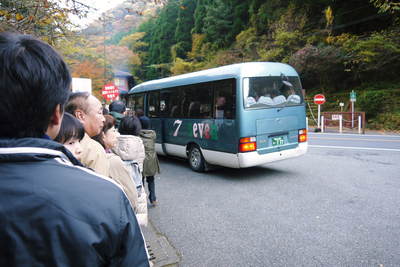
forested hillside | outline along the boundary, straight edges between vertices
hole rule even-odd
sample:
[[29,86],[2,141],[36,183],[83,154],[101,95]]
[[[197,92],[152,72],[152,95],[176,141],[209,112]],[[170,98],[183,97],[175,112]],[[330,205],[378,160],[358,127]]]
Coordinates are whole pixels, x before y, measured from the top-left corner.
[[[349,0],[345,1],[321,0],[169,0],[156,16],[148,19],[133,31],[122,38],[116,45],[125,45],[140,57],[141,64],[133,66],[132,71],[137,81],[141,81],[239,62],[252,61],[275,61],[284,62],[294,66],[301,76],[303,85],[309,95],[318,92],[325,93],[331,105],[325,107],[340,108],[335,103],[342,101],[348,102],[348,93],[354,88],[359,94],[357,108],[366,111],[371,126],[381,127],[385,124],[390,124],[389,128],[400,128],[399,102],[392,99],[399,99],[400,81],[400,35],[399,4],[394,1]],[[387,105],[378,105],[370,101],[389,101]]]
[[338,103],[343,101],[348,108],[350,90],[355,90],[358,96],[355,109],[366,112],[370,127],[400,130],[400,17],[400,4],[398,0],[169,0],[129,0],[106,12],[96,21],[82,31],[75,31],[69,15],[84,16],[94,8],[75,0],[66,1],[66,6],[55,0],[2,0],[0,7],[0,30],[13,30],[33,34],[55,46],[64,55],[74,77],[92,78],[94,93],[101,97],[99,93],[103,85],[111,79],[114,69],[131,72],[137,83],[148,80],[234,63],[250,61],[273,61],[284,62],[294,66],[300,74],[309,99],[317,92],[327,95],[327,103],[323,107],[326,111],[339,109]]

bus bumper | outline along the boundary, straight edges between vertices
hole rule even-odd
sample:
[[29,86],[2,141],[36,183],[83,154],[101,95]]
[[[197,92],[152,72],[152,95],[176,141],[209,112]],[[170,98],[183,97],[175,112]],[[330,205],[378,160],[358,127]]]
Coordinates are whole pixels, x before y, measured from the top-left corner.
[[238,168],[245,168],[260,165],[267,163],[273,162],[290,158],[301,156],[307,152],[308,145],[307,141],[303,143],[299,143],[297,147],[293,149],[289,149],[276,152],[268,153],[260,155],[257,151],[253,151],[255,152],[238,153]]

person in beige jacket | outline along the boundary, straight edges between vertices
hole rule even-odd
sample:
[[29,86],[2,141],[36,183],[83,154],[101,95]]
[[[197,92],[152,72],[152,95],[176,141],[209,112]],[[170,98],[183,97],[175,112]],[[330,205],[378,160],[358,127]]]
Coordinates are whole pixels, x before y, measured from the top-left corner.
[[85,135],[81,142],[82,149],[81,162],[87,167],[95,171],[97,173],[109,177],[110,165],[103,147],[91,138],[99,134],[102,130],[105,119],[102,113],[103,108],[99,100],[95,97],[86,92],[77,92],[71,94],[64,110],[76,117],[82,124],[85,130]]
[[143,164],[145,157],[145,150],[142,139],[139,136],[142,129],[140,121],[136,116],[127,116],[121,119],[120,125],[118,130],[120,134],[118,138],[118,144],[113,150],[116,154],[120,156],[124,160],[133,160],[138,162],[140,167],[140,171],[143,172]]
[[147,226],[147,207],[144,211],[138,200],[138,193],[136,189],[137,187],[131,174],[130,170],[124,163],[119,156],[113,153],[112,149],[117,146],[119,133],[114,127],[116,119],[109,115],[104,115],[105,119],[103,130],[100,134],[94,137],[93,139],[100,143],[106,152],[107,158],[110,163],[110,171],[109,173],[111,178],[120,184],[127,195],[136,214],[140,226]]
[[[121,157],[125,164],[125,165],[129,167],[135,180],[137,187],[139,202],[142,209],[147,211],[147,195],[142,184],[142,180],[143,162],[145,158],[145,152],[144,148],[143,143],[140,137],[131,134],[135,134],[141,130],[140,122],[137,117],[127,116],[122,119],[119,128],[120,135],[118,138],[118,144],[112,149],[114,153]],[[138,165],[139,170],[135,169]]]

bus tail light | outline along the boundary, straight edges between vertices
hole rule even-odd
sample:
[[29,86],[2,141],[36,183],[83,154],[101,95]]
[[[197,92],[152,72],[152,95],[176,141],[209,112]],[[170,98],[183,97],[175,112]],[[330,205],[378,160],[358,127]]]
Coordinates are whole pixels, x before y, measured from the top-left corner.
[[306,142],[307,140],[307,130],[305,129],[300,129],[298,132],[298,141],[299,143]]
[[257,148],[256,141],[256,137],[244,137],[246,138],[241,138],[239,141],[239,151],[242,152],[246,152],[255,151]]

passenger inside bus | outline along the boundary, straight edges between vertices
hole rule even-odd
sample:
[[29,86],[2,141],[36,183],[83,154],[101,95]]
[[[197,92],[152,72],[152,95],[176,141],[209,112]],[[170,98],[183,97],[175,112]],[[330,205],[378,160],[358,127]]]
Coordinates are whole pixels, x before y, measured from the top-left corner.
[[216,102],[215,109],[216,107],[215,116],[217,119],[221,119],[224,118],[225,107],[226,103],[226,98],[223,96],[219,96],[218,98],[217,96]]
[[289,92],[288,90],[289,94],[287,98],[287,102],[291,103],[298,104],[301,102],[301,97],[295,93],[294,89],[292,88],[294,87],[290,87]]
[[269,88],[264,87],[262,90],[263,93],[262,94],[259,98],[257,102],[257,103],[267,105],[274,105],[274,101],[272,100],[271,95],[268,89]]
[[175,105],[171,108],[170,117],[178,117],[179,115],[179,109],[178,105]]
[[188,112],[189,118],[196,118],[200,117],[200,102],[198,101],[192,101],[189,105],[189,110]]
[[286,102],[286,100],[285,96],[282,95],[279,90],[275,89],[273,91],[272,89],[271,96],[273,101],[275,105],[277,105],[282,104]]

